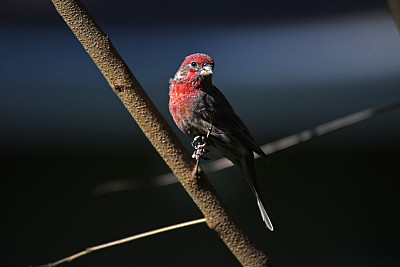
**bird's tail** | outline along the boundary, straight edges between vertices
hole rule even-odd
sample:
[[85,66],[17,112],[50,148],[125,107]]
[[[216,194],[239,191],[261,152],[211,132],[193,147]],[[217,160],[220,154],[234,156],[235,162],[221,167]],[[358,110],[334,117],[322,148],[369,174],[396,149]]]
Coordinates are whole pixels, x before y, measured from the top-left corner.
[[262,218],[266,225],[269,230],[273,231],[273,227],[268,215],[265,209],[261,199],[258,192],[258,187],[256,183],[256,176],[253,156],[251,153],[251,157],[249,156],[239,162],[234,162],[234,164],[237,168],[242,176],[248,184],[254,193],[256,198],[257,202],[261,215]]
[[269,217],[265,209],[259,196],[257,192],[255,190],[256,199],[257,197],[257,202],[262,218],[266,225],[269,230],[273,231],[273,226]]

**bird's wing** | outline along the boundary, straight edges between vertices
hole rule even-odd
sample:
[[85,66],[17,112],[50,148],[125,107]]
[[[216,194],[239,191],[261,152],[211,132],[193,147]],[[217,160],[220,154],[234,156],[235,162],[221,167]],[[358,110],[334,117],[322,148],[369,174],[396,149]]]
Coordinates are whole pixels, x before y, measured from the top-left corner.
[[209,106],[208,108],[213,111],[212,114],[213,118],[204,118],[211,122],[217,133],[219,132],[225,134],[228,138],[231,136],[236,138],[248,148],[257,153],[261,155],[266,157],[265,153],[260,149],[251,135],[249,131],[243,122],[239,117],[234,111],[232,107],[224,95],[215,87],[214,87],[212,91],[207,93],[207,97],[206,101]]

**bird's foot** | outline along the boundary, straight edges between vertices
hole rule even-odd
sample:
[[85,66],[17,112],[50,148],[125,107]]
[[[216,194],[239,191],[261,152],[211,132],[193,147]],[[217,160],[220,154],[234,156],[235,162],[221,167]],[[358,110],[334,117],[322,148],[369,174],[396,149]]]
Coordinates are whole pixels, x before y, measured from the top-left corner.
[[207,137],[203,135],[199,135],[195,137],[191,143],[191,146],[195,149],[197,150],[200,149],[204,148],[206,145]]
[[204,155],[209,151],[205,148],[207,144],[207,136],[201,135],[199,135],[194,138],[191,144],[192,146],[195,150],[192,156],[192,158],[195,158],[198,162],[200,159],[201,158],[205,160],[211,159],[211,157]]
[[204,160],[208,160],[212,159],[212,155],[210,156],[206,156],[205,154],[210,151],[206,150],[208,149],[200,148],[202,149],[198,149],[193,152],[192,157],[193,158],[197,160],[201,159],[200,158]]

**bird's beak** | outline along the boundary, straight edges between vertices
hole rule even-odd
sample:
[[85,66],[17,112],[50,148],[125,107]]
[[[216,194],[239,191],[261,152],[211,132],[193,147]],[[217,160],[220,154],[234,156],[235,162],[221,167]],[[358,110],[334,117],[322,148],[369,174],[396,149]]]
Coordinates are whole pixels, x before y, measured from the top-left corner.
[[202,67],[200,71],[200,75],[205,76],[211,75],[213,74],[212,65],[206,65]]

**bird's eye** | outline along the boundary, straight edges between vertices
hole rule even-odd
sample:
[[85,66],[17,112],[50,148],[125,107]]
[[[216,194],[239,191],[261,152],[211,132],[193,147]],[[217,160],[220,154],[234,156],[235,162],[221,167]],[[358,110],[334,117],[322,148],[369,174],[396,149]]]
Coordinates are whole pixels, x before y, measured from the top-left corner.
[[195,62],[191,62],[191,66],[193,66],[193,67],[197,66],[197,63]]

